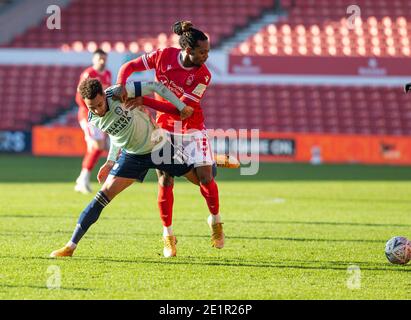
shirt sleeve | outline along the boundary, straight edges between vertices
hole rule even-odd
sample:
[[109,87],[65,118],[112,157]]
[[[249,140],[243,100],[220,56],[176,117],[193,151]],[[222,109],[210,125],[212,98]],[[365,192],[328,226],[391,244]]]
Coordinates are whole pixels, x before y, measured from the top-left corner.
[[161,83],[159,82],[142,82],[141,85],[141,95],[144,96],[148,95],[155,92],[163,98],[168,101],[173,105],[180,111],[182,111],[186,106],[173,92]]
[[141,96],[141,82],[138,82],[128,81],[125,86],[127,93],[128,98],[133,98]]
[[158,62],[163,52],[163,49],[159,49],[150,53],[147,53],[141,56],[143,63],[146,69],[146,70],[155,69],[158,64]]
[[93,114],[91,111],[88,111],[88,116],[87,121],[92,124],[94,125]]
[[108,154],[107,160],[110,161],[114,161],[114,163],[117,159],[118,154],[121,148],[113,144],[110,138],[110,148]]
[[178,116],[180,116],[180,112],[176,109],[174,105],[168,102],[161,101],[157,100],[147,97],[143,97],[143,105],[147,107],[149,107],[157,111],[158,111]]
[[133,72],[139,72],[156,68],[157,63],[162,53],[161,48],[148,54],[145,54],[135,59],[124,64],[119,70],[117,80],[117,84],[125,85],[128,79]]

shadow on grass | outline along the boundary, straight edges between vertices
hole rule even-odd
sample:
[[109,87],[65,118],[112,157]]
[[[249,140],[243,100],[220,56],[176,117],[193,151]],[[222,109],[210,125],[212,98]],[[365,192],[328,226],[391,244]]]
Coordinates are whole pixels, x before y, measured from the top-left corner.
[[[411,268],[408,266],[392,265],[388,263],[375,263],[364,261],[332,261],[306,260],[302,261],[298,260],[264,261],[257,263],[253,260],[237,259],[228,259],[219,257],[214,259],[206,258],[207,259],[189,256],[170,259],[160,257],[156,259],[146,257],[129,259],[124,258],[96,257],[90,257],[77,256],[70,258],[58,259],[64,261],[83,262],[87,261],[105,263],[133,264],[165,266],[175,265],[176,266],[203,266],[226,267],[245,267],[256,268],[279,269],[321,270],[347,271],[348,267],[353,264],[358,265],[362,271],[404,272],[411,273]],[[27,257],[17,256],[0,256],[2,258],[22,259],[45,260],[51,260],[50,258],[35,256]],[[84,288],[79,288],[79,290],[84,290]],[[65,289],[70,290],[70,288]]]
[[20,289],[24,288],[37,289],[41,289],[46,290],[52,292],[57,292],[61,290],[70,291],[93,291],[97,289],[85,288],[75,288],[77,287],[69,288],[61,287],[57,289],[50,289],[46,286],[25,285],[16,285],[4,284],[0,283],[0,288],[16,288]]
[[[386,240],[370,239],[339,239],[317,238],[306,238],[284,237],[256,236],[237,236],[233,235],[227,236],[226,234],[226,239],[241,240],[258,240],[281,241],[315,242],[335,242],[370,243],[379,243],[384,244]],[[111,239],[114,237],[118,237],[125,236],[138,238],[139,237],[162,237],[157,233],[139,233],[129,232],[117,233],[100,232],[88,235],[89,239]],[[22,236],[26,237],[30,234],[37,235],[52,235],[59,234],[72,235],[71,231],[57,230],[53,232],[45,231],[27,231],[5,232],[1,232],[0,236],[8,237],[13,236]],[[196,238],[209,239],[211,235],[200,235],[180,234],[177,236],[181,239],[186,238]]]
[[[400,224],[378,223],[368,223],[346,222],[310,221],[299,221],[277,220],[232,220],[228,219],[224,221],[233,225],[245,223],[248,224],[279,224],[302,225],[313,225],[346,226],[371,227],[411,227],[411,224]],[[25,219],[48,219],[59,220],[71,219],[74,221],[78,218],[75,216],[49,215],[0,215],[0,218]],[[102,216],[99,221],[103,221],[107,220],[112,221],[136,221],[134,222],[145,221],[158,222],[157,217],[149,218],[141,218],[116,217]],[[204,219],[191,219],[179,218],[177,222],[187,222],[204,223]],[[27,230],[27,232],[33,232],[35,231]]]

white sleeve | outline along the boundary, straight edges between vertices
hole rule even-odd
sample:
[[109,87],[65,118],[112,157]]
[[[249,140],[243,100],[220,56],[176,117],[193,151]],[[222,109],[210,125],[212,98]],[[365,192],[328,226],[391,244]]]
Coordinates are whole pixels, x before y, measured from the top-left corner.
[[156,93],[171,103],[180,111],[182,111],[186,106],[174,93],[161,83],[159,82],[141,82],[141,95],[143,96],[148,95],[154,92]]
[[121,148],[117,146],[116,146],[111,142],[111,138],[110,141],[110,148],[108,154],[107,160],[116,162],[118,154]]
[[141,96],[141,87],[140,82],[136,82],[128,81],[125,86],[127,93],[128,98],[134,98],[140,96]]

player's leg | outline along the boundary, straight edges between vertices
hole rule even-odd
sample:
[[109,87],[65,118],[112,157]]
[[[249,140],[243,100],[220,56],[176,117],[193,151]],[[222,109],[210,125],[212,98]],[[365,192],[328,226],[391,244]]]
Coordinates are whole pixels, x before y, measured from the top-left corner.
[[87,146],[87,150],[82,162],[82,169],[80,174],[76,181],[75,191],[80,192],[86,194],[91,193],[90,180],[91,171],[92,171],[98,161],[99,158],[105,148],[105,136],[103,132],[97,128],[91,125],[85,120],[80,122],[80,124],[84,133]]
[[164,248],[163,253],[165,257],[169,257],[176,256],[176,246],[177,240],[173,233],[172,224],[173,207],[174,199],[173,191],[174,181],[173,177],[166,172],[161,170],[156,170],[158,178],[158,205],[160,216],[163,226],[163,236]]
[[193,134],[195,138],[194,165],[195,171],[200,183],[200,192],[206,201],[210,214],[208,218],[208,223],[210,227],[212,235],[211,236],[212,246],[218,248],[223,248],[225,237],[223,232],[222,221],[219,209],[219,199],[218,186],[214,179],[215,173],[214,171],[215,167],[215,163],[213,158],[212,151],[206,131],[201,132],[199,131]]
[[63,248],[52,252],[49,256],[56,257],[71,256],[76,248],[78,243],[91,226],[93,224],[97,221],[102,211],[110,202],[114,197],[133,183],[135,179],[124,178],[111,175],[109,175],[106,181],[100,190],[86,208],[84,209],[79,218],[77,224],[70,240]]
[[200,181],[197,175],[195,170],[193,169],[183,176],[188,180],[188,181],[198,186],[200,186]]
[[101,212],[108,203],[117,195],[137,180],[143,182],[148,170],[147,166],[145,164],[145,156],[131,155],[123,151],[110,172],[109,176],[96,196],[93,200],[82,213],[79,218],[78,223],[71,239],[65,247],[52,253],[51,257],[64,256],[71,256],[78,242],[83,236],[88,229],[98,218]]
[[212,233],[211,238],[212,246],[218,248],[223,248],[224,246],[225,237],[224,235],[221,216],[219,210],[219,196],[217,183],[215,182],[213,174],[213,167],[209,165],[207,166],[202,166],[195,168],[196,174],[200,182],[200,191],[206,201],[210,214],[207,220]]
[[[174,183],[174,179],[167,172],[160,170],[156,170],[158,178],[158,205],[160,213],[160,217],[162,221],[163,225],[163,234],[164,248],[163,252],[165,257],[176,256],[176,246],[177,240],[173,233],[172,224],[173,204],[174,200],[173,189]],[[194,169],[192,169],[183,176],[192,183],[196,185],[200,186],[200,182]]]

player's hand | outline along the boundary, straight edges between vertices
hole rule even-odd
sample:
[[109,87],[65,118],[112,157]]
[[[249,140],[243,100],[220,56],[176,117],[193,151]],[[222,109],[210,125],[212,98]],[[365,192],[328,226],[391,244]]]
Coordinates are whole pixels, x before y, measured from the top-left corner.
[[193,114],[194,110],[193,108],[189,106],[185,106],[185,107],[180,113],[181,120],[184,120],[188,118]]
[[99,170],[97,177],[99,183],[102,184],[105,182],[111,170],[115,163],[116,162],[108,160]]
[[112,90],[113,94],[112,99],[115,100],[119,100],[122,102],[126,102],[128,95],[127,96],[127,91],[124,85],[118,84],[114,86],[113,86]]
[[406,85],[405,83],[404,89],[405,93],[408,93],[410,91],[411,87],[411,83],[407,83]]
[[143,105],[143,98],[142,96],[130,99],[128,99],[124,104],[125,108],[129,110],[134,110],[132,109],[138,108],[138,107]]

